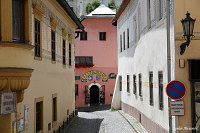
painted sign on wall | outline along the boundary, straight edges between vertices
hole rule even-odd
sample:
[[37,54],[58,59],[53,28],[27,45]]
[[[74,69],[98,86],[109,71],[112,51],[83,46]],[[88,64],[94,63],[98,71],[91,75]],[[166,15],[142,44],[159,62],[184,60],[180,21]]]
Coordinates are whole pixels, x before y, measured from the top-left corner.
[[2,94],[1,103],[1,114],[8,114],[14,112],[14,94],[12,93],[4,93]]
[[87,82],[87,77],[95,74],[100,75],[102,77],[102,81],[105,82],[109,81],[108,80],[108,79],[107,75],[99,71],[93,70],[91,71],[90,71],[84,74],[81,79],[83,79],[81,81],[83,82]]

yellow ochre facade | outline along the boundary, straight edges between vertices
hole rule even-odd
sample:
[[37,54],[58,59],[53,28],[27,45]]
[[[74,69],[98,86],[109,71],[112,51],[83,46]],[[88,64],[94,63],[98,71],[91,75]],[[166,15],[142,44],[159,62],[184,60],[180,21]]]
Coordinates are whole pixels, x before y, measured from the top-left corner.
[[[199,120],[196,125],[195,123],[194,125],[194,121],[197,121],[197,117],[195,115],[199,116],[200,114],[200,108],[198,108],[199,104],[198,102],[196,105],[196,114],[193,110],[193,107],[195,103],[195,97],[193,93],[192,95],[193,90],[195,94],[195,89],[194,87],[196,82],[200,82],[197,80],[191,79],[190,75],[192,75],[190,62],[196,60],[196,61],[200,60],[200,36],[199,32],[200,28],[200,15],[199,10],[200,12],[199,4],[200,6],[200,1],[198,0],[175,0],[174,3],[174,18],[175,34],[176,54],[175,52],[176,60],[176,70],[175,74],[176,80],[178,80],[184,83],[186,89],[186,93],[183,99],[182,100],[184,101],[185,105],[185,115],[183,116],[179,116],[177,122],[177,128],[180,128],[179,133],[189,133],[193,131],[194,132],[198,132],[194,130],[199,130]],[[190,13],[192,18],[197,20],[196,21],[194,27],[194,36],[190,44],[188,48],[187,46],[185,53],[182,55],[180,55],[180,45],[185,42],[185,41],[182,36],[183,34],[183,30],[181,22],[181,20],[185,18],[185,13],[186,15],[187,11]],[[180,60],[185,63],[184,67],[180,67]],[[199,74],[198,71],[194,70],[196,74]]]
[[[75,78],[74,69],[75,68],[74,61],[74,39],[76,35],[74,30],[79,29],[84,30],[84,28],[66,1],[58,0],[0,0],[0,101],[3,93],[10,92],[14,92],[15,100],[15,112],[8,114],[0,114],[0,133],[17,133],[16,129],[18,126],[18,131],[25,133],[33,133],[38,132],[43,133],[56,131],[68,117],[74,116],[75,108],[74,76]],[[15,124],[17,118],[20,124]]]

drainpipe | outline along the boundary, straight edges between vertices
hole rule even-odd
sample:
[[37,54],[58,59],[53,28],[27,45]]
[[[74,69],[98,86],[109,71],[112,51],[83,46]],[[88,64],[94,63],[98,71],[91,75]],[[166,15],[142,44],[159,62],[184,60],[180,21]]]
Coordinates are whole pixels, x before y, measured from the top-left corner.
[[[165,1],[167,2],[166,5],[167,6],[166,9],[167,9],[166,12],[166,16],[167,32],[167,64],[168,80],[168,84],[171,80],[171,56],[170,41],[170,0]],[[172,133],[172,117],[170,113],[170,104],[171,100],[168,96],[168,106],[169,112],[168,110],[169,116],[169,133]]]

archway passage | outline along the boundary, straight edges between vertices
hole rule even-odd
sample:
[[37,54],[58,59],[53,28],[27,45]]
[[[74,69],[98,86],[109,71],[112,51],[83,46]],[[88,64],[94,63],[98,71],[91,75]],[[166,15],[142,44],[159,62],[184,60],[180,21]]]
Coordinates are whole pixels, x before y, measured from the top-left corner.
[[93,106],[95,105],[99,105],[99,87],[95,85],[93,85],[90,89],[90,105]]

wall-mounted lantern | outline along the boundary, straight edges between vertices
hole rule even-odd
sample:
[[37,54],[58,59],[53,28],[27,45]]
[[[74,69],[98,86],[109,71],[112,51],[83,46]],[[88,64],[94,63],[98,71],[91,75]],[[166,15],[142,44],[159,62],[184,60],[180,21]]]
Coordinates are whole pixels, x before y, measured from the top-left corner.
[[190,17],[190,13],[188,12],[187,11],[186,18],[181,20],[182,25],[183,29],[184,36],[183,34],[183,36],[186,41],[187,42],[182,43],[180,47],[180,53],[182,56],[185,51],[187,45],[187,47],[188,47],[190,43],[192,37],[194,37],[193,32],[194,28],[194,24],[196,20],[197,19],[193,19]]

